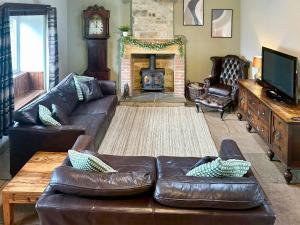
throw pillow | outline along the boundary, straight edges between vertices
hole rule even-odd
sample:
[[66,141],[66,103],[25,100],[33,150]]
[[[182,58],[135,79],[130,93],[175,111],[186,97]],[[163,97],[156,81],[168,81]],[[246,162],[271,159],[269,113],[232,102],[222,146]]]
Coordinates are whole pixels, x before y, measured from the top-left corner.
[[102,92],[98,81],[96,80],[93,80],[89,81],[80,83],[81,89],[82,90],[85,101],[86,102],[88,102],[97,99],[102,98],[104,96]]
[[50,110],[46,107],[42,105],[39,105],[39,118],[41,121],[43,125],[52,127],[61,126],[61,124],[52,117],[52,114]]
[[72,166],[77,169],[94,172],[109,173],[111,173],[118,172],[105,163],[100,159],[90,154],[82,153],[77,151],[71,150],[69,150],[68,153]]
[[84,99],[84,97],[80,84],[82,82],[90,81],[95,79],[94,77],[90,77],[84,76],[74,75],[73,78],[74,76],[74,80],[77,93],[79,101],[83,101]]
[[232,160],[223,161],[220,157],[215,160],[201,165],[191,170],[186,174],[187,176],[206,177],[243,177],[249,170],[251,166],[249,162],[241,160],[237,160],[231,159]]
[[55,104],[52,104],[52,114],[53,118],[59,122],[63,125],[69,125],[70,123],[69,118],[67,114],[63,108]]

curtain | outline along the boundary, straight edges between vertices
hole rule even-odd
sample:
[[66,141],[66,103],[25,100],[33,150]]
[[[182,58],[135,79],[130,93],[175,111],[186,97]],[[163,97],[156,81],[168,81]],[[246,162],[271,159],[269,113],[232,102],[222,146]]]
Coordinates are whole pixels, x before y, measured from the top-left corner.
[[11,50],[10,37],[10,27],[9,12],[7,8],[3,7],[0,10],[0,138],[7,134],[6,133],[9,127],[13,125],[14,101],[13,81],[12,62]]
[[58,45],[57,24],[57,13],[56,8],[49,8],[48,11],[48,38],[49,44],[48,42],[49,48],[49,82],[48,86],[50,90],[58,84],[59,80],[59,64],[58,49]]

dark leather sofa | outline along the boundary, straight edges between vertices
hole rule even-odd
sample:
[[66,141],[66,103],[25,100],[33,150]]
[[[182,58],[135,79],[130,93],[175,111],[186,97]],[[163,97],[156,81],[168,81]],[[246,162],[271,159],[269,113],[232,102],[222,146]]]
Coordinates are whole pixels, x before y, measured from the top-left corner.
[[[79,171],[72,168],[68,157],[62,166],[56,169],[53,175],[48,188],[38,201],[36,208],[42,225],[80,225],[84,224],[95,225],[223,225],[273,225],[275,221],[275,216],[270,205],[251,170],[244,178],[227,178],[223,179],[213,178],[191,178],[183,175],[200,159],[198,158],[160,157],[156,159],[151,157],[124,157],[93,154],[98,157],[109,162],[118,171],[130,174],[130,171],[143,172],[145,176],[144,182],[133,182],[136,187],[143,186],[143,191],[139,188],[133,189],[130,196],[127,192],[122,198],[124,186],[132,181],[127,175],[124,178]],[[226,139],[222,144],[220,155],[223,159],[244,159],[235,142]],[[91,147],[90,138],[81,137],[73,149],[80,151]],[[104,192],[112,187],[114,193],[107,196]],[[151,183],[153,187],[148,186]]]
[[[116,83],[113,81],[99,81],[104,97],[87,103],[78,101],[73,75],[74,74],[70,74],[48,93],[24,108],[15,113],[15,117],[16,125],[9,130],[10,152],[10,172],[13,177],[33,155],[36,151],[66,151],[70,149],[80,135],[87,134],[94,138],[96,147],[98,147],[103,139],[115,112],[118,101],[116,94]],[[55,128],[46,127],[41,125],[38,116],[38,105],[41,104],[51,109],[51,105],[55,104],[63,108],[68,115],[70,124]]]

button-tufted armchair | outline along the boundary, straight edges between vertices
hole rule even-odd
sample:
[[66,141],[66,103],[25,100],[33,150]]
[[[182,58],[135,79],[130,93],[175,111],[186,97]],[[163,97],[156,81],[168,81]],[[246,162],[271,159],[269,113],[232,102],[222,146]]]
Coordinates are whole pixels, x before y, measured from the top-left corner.
[[237,106],[238,100],[239,85],[238,80],[241,79],[247,79],[250,63],[244,60],[237,56],[233,55],[228,55],[224,57],[212,57],[211,59],[213,63],[212,72],[212,76],[204,80],[205,94],[199,97],[196,101],[196,106],[199,113],[201,105],[217,109],[221,112],[221,118],[223,119],[224,112],[226,107],[230,107],[234,108]]

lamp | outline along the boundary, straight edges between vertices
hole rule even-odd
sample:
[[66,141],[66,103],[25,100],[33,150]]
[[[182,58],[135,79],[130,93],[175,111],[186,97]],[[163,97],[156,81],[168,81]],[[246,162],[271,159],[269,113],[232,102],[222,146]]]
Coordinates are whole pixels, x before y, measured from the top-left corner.
[[254,76],[256,80],[261,80],[262,74],[261,76],[262,62],[262,57],[260,56],[255,56],[253,59],[253,68],[256,68],[257,69],[257,73]]

